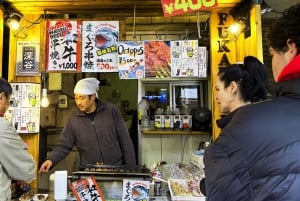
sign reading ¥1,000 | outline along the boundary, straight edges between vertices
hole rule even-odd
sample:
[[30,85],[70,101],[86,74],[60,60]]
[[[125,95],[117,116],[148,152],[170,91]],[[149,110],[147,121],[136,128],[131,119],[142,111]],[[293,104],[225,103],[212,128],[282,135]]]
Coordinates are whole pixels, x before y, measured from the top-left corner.
[[209,8],[216,7],[218,4],[217,0],[161,0],[162,8],[163,8],[164,16],[167,17],[183,14],[192,12],[200,10],[208,10]]

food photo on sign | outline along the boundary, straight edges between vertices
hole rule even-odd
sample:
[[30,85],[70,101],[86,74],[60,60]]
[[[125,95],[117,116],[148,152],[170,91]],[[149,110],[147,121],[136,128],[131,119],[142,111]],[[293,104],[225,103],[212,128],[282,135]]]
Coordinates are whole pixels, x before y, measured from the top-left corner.
[[145,77],[152,78],[167,78],[171,77],[171,56],[170,45],[170,41],[156,40],[152,40],[154,41],[145,41],[144,43],[145,57]]
[[117,72],[118,70],[117,66],[118,60],[117,46],[119,39],[119,21],[83,21],[82,24],[82,72]]
[[119,78],[122,79],[137,79],[144,78],[144,74],[145,69],[144,62],[144,45],[143,41],[120,41],[118,44],[118,60]]

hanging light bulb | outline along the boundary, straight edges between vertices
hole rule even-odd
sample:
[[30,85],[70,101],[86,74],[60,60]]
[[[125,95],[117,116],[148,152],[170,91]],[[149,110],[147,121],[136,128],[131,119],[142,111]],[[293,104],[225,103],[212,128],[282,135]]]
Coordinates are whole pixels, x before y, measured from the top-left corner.
[[41,107],[45,108],[49,106],[49,101],[47,95],[47,89],[45,88],[43,88],[42,91],[41,106]]
[[19,29],[20,24],[19,24],[21,19],[23,18],[23,14],[12,5],[13,4],[7,1],[0,1],[2,3],[1,5],[3,8],[4,20],[11,30],[12,29],[14,31],[18,29]]
[[9,27],[13,30],[18,30],[20,25],[19,23],[20,19],[20,17],[18,15],[14,14],[13,13],[11,17],[7,19],[7,23]]
[[49,101],[47,95],[46,80],[46,73],[42,73],[42,82],[43,86],[42,93],[41,103],[41,107],[45,108],[49,106]]

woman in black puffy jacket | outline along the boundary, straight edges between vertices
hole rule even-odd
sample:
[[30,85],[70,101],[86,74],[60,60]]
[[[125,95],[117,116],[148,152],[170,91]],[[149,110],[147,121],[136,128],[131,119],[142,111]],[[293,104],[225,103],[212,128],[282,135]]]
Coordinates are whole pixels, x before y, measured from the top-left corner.
[[300,3],[286,10],[282,16],[271,26],[267,36],[269,43],[269,49],[272,56],[272,67],[274,80],[276,81],[276,90],[273,99],[241,107],[236,111],[231,120],[222,131],[218,139],[206,149],[204,158],[206,179],[206,186],[208,201],[288,201],[299,200],[300,196],[299,185],[300,187],[300,122],[300,49]]

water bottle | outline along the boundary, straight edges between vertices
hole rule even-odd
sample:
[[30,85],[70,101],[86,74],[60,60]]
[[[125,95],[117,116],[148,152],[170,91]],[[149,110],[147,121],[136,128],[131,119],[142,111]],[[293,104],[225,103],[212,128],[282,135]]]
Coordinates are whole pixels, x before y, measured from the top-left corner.
[[[154,185],[154,195],[157,196],[161,196],[161,181],[157,179],[153,179],[155,180]],[[161,177],[161,173],[159,169],[158,170],[158,166],[155,170],[155,177],[160,179]]]

